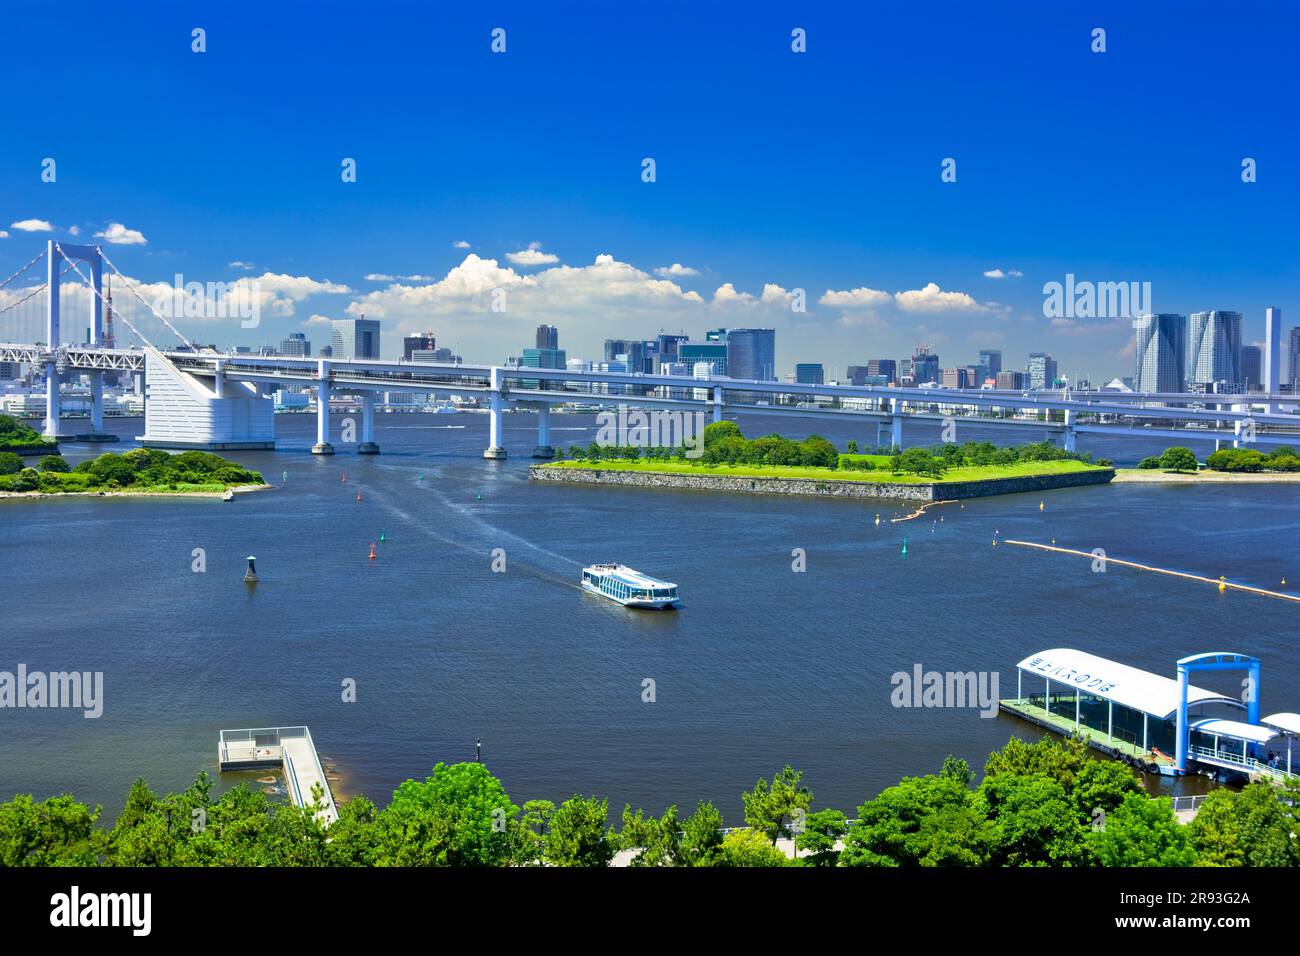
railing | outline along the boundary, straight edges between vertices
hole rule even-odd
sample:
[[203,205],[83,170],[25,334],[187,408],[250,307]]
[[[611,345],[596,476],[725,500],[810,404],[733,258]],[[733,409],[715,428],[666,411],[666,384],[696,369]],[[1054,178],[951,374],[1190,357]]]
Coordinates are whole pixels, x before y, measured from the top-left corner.
[[1273,767],[1254,758],[1235,752],[1218,750],[1208,747],[1195,745],[1188,748],[1192,756],[1203,760],[1236,765],[1244,769],[1280,779],[1286,779],[1294,777],[1300,777],[1298,773],[1291,773],[1280,767]]
[[1197,812],[1208,796],[1203,794],[1192,796],[1176,796],[1172,798],[1172,808],[1175,813],[1182,812]]

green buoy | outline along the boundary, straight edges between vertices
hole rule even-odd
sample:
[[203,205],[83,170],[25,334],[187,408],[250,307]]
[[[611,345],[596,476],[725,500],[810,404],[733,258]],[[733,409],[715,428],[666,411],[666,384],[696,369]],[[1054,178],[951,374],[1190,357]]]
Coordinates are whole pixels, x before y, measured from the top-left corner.
[[907,539],[908,538],[904,537],[902,545],[901,555],[906,556],[908,552],[907,547]]
[[379,537],[379,540],[381,543],[386,541],[386,531],[381,529],[381,533]]

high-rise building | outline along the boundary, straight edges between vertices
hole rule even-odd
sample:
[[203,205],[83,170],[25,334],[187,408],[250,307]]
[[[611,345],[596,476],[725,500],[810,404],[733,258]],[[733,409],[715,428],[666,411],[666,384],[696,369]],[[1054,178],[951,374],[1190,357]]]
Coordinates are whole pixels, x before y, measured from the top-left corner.
[[1185,387],[1187,336],[1187,318],[1178,314],[1149,314],[1133,320],[1135,332],[1135,392],[1183,392]]
[[1000,389],[1017,390],[1024,390],[1026,387],[1026,378],[1025,373],[1015,370],[1003,370],[995,376],[996,388]]
[[679,347],[681,343],[689,340],[689,336],[682,334],[670,334],[660,333],[656,338],[658,361],[661,365],[667,362],[677,362],[679,357]]
[[380,323],[376,320],[366,320],[363,315],[358,319],[332,320],[331,353],[335,360],[346,361],[358,359],[380,359]]
[[553,351],[558,350],[558,331],[557,327],[552,325],[542,324],[537,327],[536,332],[536,349],[541,350],[549,350]]
[[[519,364],[525,368],[552,369],[567,370],[567,357],[564,350],[554,349],[525,348]],[[540,388],[540,380],[523,379],[520,383],[521,388]]]
[[820,363],[798,363],[795,367],[795,382],[799,384],[814,385],[824,384],[824,366]]
[[295,332],[280,342],[279,354],[283,356],[296,357],[311,357],[311,346],[310,341],[306,339],[305,333]]
[[697,368],[700,363],[707,362],[713,369],[712,374],[722,376],[728,375],[728,358],[726,342],[713,340],[698,342],[687,341],[679,343],[679,360],[692,368],[694,374],[698,377]]
[[851,365],[846,368],[845,378],[848,384],[859,386],[866,384],[867,379],[871,374],[869,363],[868,365]]
[[428,331],[417,335],[403,337],[403,361],[411,361],[414,352],[431,352],[436,350],[436,340],[433,331]]
[[1280,368],[1281,350],[1281,332],[1282,314],[1279,308],[1271,307],[1266,309],[1266,321],[1262,376],[1263,389],[1267,393],[1275,393],[1280,390],[1281,382]]
[[913,384],[920,385],[931,382],[938,382],[941,375],[938,355],[930,352],[928,346],[922,345],[917,347],[916,351],[910,360]]
[[1262,359],[1263,351],[1259,346],[1251,345],[1245,345],[1242,349],[1242,381],[1247,391],[1258,390],[1262,387]]
[[966,388],[970,387],[970,370],[965,367],[943,369],[941,383],[944,388]]
[[731,378],[750,381],[776,381],[775,360],[775,329],[732,329],[726,332],[726,342],[728,374]]
[[979,351],[978,370],[974,387],[982,387],[986,379],[991,378],[995,380],[1002,369],[1002,352],[998,350],[983,349]]
[[1295,327],[1290,330],[1288,351],[1289,355],[1288,375],[1292,393],[1300,393],[1300,327]]
[[898,381],[898,375],[897,362],[892,359],[870,359],[867,365],[868,375],[884,377],[887,382],[893,383]]
[[1027,371],[1028,387],[1032,389],[1048,389],[1053,388],[1057,377],[1057,364],[1050,354],[1038,352],[1029,354]]
[[1231,389],[1242,385],[1241,364],[1241,313],[1226,311],[1206,311],[1192,314],[1189,327],[1186,382],[1188,390]]

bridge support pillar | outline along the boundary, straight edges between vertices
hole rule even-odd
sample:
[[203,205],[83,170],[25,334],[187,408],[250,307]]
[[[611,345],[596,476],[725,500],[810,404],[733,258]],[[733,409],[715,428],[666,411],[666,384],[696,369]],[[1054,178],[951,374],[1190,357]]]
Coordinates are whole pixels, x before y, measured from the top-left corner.
[[379,454],[380,448],[374,438],[374,405],[375,393],[371,391],[362,392],[362,436],[358,448],[358,454],[364,455]]
[[1188,702],[1189,674],[1186,665],[1179,663],[1177,671],[1179,702],[1176,714],[1175,761],[1177,770],[1181,773],[1186,773],[1189,753]]
[[712,422],[719,422],[723,420],[723,399],[721,386],[715,386],[712,390]]
[[1067,409],[1064,413],[1064,427],[1063,437],[1064,449],[1069,452],[1076,451],[1077,436],[1073,421],[1073,414],[1071,410]]
[[501,460],[506,458],[507,454],[502,442],[504,399],[502,390],[503,384],[502,368],[492,367],[490,374],[490,386],[489,445],[483,452],[484,459]]
[[334,455],[334,448],[329,441],[330,431],[329,421],[330,409],[329,363],[321,359],[318,363],[318,376],[316,388],[317,396],[317,441],[311,450],[313,455]]
[[77,441],[98,442],[114,442],[118,440],[117,436],[105,432],[104,425],[103,380],[103,371],[95,370],[89,373],[91,397],[90,417],[91,423],[91,431],[87,434],[79,434],[75,436]]
[[1233,429],[1234,435],[1232,443],[1233,448],[1241,448],[1242,419],[1236,419],[1233,423]]
[[55,439],[59,438],[60,406],[59,383],[59,373],[55,361],[49,361],[45,364],[46,384],[47,389],[46,402],[46,413],[43,434],[44,438]]
[[554,458],[555,452],[549,441],[549,426],[550,404],[544,404],[538,407],[538,425],[537,444],[532,453],[532,458],[545,459]]
[[903,444],[903,421],[901,411],[896,405],[893,416],[891,420],[891,444],[894,450],[902,450]]

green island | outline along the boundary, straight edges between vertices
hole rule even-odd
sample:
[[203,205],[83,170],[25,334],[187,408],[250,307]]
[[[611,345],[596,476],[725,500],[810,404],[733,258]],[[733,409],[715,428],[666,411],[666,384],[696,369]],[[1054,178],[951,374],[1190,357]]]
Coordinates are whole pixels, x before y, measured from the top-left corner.
[[570,446],[566,456],[558,451],[559,460],[539,467],[547,469],[570,469],[757,478],[790,478],[899,484],[938,484],[1077,473],[1110,469],[1110,461],[1094,461],[1090,454],[1069,452],[1046,441],[1001,448],[987,442],[947,443],[928,448],[914,447],[901,452],[880,448],[861,454],[855,441],[849,441],[843,454],[824,438],[814,435],[799,442],[776,434],[748,440],[733,421],[710,423],[704,431],[701,455],[691,459],[685,447],[602,446],[594,442],[586,446]]
[[0,494],[18,495],[101,494],[133,495],[218,494],[237,487],[264,486],[262,475],[214,454],[198,451],[188,451],[173,455],[163,450],[140,448],[121,454],[111,452],[83,461],[72,467],[60,455],[47,455],[40,459],[40,468],[24,467],[21,457],[14,453],[0,451]]
[[1251,448],[1224,448],[1211,453],[1202,465],[1190,448],[1173,445],[1160,454],[1143,458],[1134,469],[1119,469],[1115,480],[1121,483],[1140,482],[1170,482],[1177,483],[1251,481],[1300,482],[1300,457],[1292,447],[1282,446],[1266,452]]
[[47,440],[38,432],[12,416],[0,415],[0,452],[7,452],[32,455],[57,452],[57,441]]
[[685,817],[672,805],[659,815],[625,805],[618,828],[610,827],[608,800],[577,794],[564,801],[528,800],[520,808],[484,763],[437,764],[425,780],[407,779],[382,809],[360,794],[340,805],[338,820],[327,826],[318,818],[322,794],[318,783],[313,806],[297,807],[242,784],[214,797],[212,780],[203,772],[189,789],[159,797],[139,778],[112,826],[101,825],[101,810],[62,794],[39,801],[26,794],[0,804],[0,867],[107,866],[497,867],[514,866],[603,867],[613,865],[669,867],[1292,867],[1300,865],[1300,782],[1213,789],[1189,823],[1178,818],[1168,797],[1152,797],[1124,763],[1094,757],[1082,740],[1045,738],[1030,744],[1015,737],[988,757],[979,783],[967,761],[949,756],[937,773],[905,778],[859,805],[852,821],[839,808],[818,808],[801,772],[788,765],[740,796],[745,826],[724,831],[722,814],[712,802],[702,801]]

